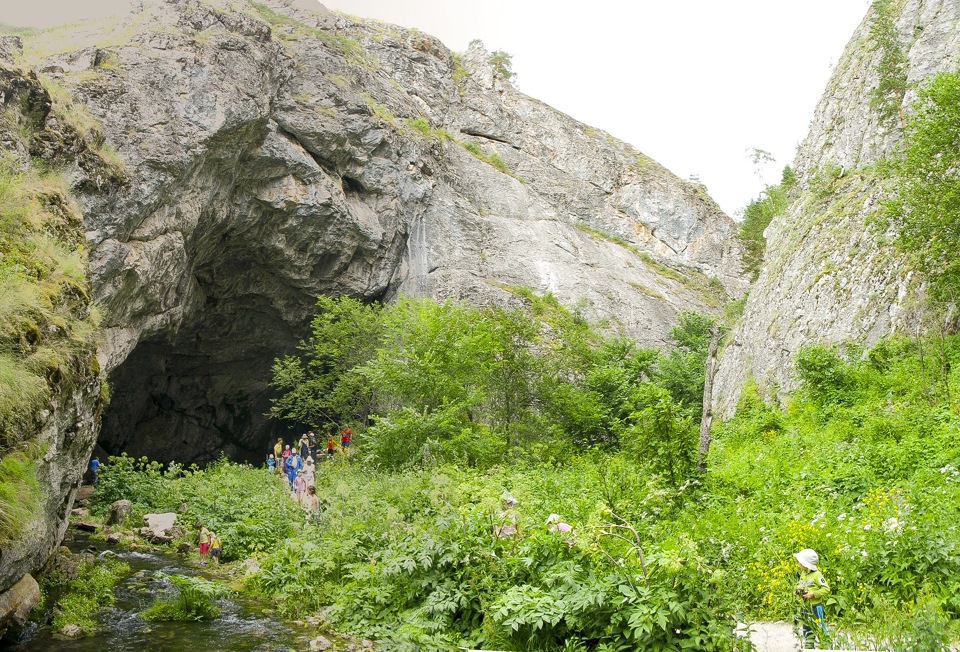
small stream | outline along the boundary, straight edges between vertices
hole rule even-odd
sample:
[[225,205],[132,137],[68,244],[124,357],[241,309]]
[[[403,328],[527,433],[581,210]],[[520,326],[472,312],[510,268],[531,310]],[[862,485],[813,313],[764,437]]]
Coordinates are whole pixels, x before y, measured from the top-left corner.
[[[101,609],[98,619],[100,630],[96,633],[80,640],[69,640],[55,635],[50,627],[34,623],[30,624],[17,641],[5,641],[7,650],[38,652],[70,651],[75,652],[173,650],[202,651],[271,651],[284,652],[309,649],[309,628],[286,622],[247,596],[236,596],[218,601],[221,613],[213,620],[197,622],[147,622],[137,614],[152,604],[154,597],[165,592],[164,584],[152,576],[156,570],[169,574],[202,575],[197,568],[185,564],[177,553],[165,551],[153,552],[135,552],[96,541],[100,556],[114,556],[128,564],[132,571],[115,586],[115,605]],[[68,546],[75,552],[87,549],[91,542],[79,536]]]

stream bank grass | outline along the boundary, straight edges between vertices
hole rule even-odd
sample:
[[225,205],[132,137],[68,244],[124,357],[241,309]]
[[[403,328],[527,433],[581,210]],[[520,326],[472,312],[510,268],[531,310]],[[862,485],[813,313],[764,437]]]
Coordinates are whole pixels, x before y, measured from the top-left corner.
[[35,472],[36,460],[28,451],[19,451],[5,454],[0,459],[0,547],[5,546],[19,536],[25,527],[37,515],[43,496],[43,492],[37,480]]
[[49,577],[44,583],[44,592],[62,591],[53,608],[53,630],[58,631],[69,625],[77,625],[88,635],[95,633],[97,629],[97,613],[103,607],[111,605],[115,602],[113,590],[118,581],[130,572],[130,566],[116,559],[97,559],[93,561],[83,562],[79,565],[77,576],[73,579],[64,581],[60,576]]
[[171,594],[164,598],[156,598],[152,605],[140,614],[146,621],[192,621],[211,620],[220,614],[217,599],[227,597],[230,593],[229,589],[220,583],[193,576],[157,573],[156,578],[171,583]]

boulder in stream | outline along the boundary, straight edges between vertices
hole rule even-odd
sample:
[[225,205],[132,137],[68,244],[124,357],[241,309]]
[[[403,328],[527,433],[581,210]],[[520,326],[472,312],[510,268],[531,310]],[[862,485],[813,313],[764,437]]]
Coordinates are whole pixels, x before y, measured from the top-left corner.
[[74,623],[68,623],[61,628],[58,633],[62,636],[72,639],[78,639],[87,636],[87,631],[80,626]]
[[178,534],[182,534],[182,530],[175,527],[177,514],[172,512],[167,513],[151,514],[145,514],[144,519],[145,527],[140,529],[140,534],[148,537],[151,541],[160,542],[168,542],[173,540]]
[[132,510],[132,501],[123,499],[114,502],[110,505],[110,509],[108,517],[106,521],[108,525],[112,525],[117,524],[122,525],[131,512]]
[[24,625],[30,612],[40,599],[40,590],[36,581],[30,574],[26,574],[8,590],[0,594],[0,639],[9,628],[17,629]]
[[332,643],[328,639],[323,636],[319,636],[314,639],[310,641],[309,645],[311,650],[327,650],[332,647]]

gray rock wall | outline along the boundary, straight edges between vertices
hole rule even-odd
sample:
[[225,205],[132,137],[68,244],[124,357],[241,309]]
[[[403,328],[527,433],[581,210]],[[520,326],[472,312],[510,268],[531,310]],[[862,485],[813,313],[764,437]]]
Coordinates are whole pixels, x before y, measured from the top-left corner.
[[401,293],[482,303],[514,300],[504,286],[527,286],[581,307],[585,315],[650,344],[660,344],[681,310],[716,310],[723,295],[743,292],[732,223],[698,185],[682,181],[626,144],[525,96],[495,74],[480,47],[457,57],[429,35],[271,0],[266,11],[243,3],[152,0],[138,4],[115,28],[110,42],[48,56],[42,63],[96,117],[124,165],[129,184],[84,197],[96,298],[106,309],[106,338],[99,356],[115,390],[100,440],[109,451],[188,461],[227,454],[253,457],[270,436],[287,433],[284,424],[267,421],[270,363],[304,336],[317,294],[344,294],[388,300]]
[[[897,124],[883,123],[870,106],[870,93],[879,81],[877,69],[880,54],[870,43],[869,30],[872,14],[868,14],[848,44],[817,107],[809,132],[794,162],[800,181],[798,198],[784,218],[776,218],[767,229],[767,252],[763,270],[750,292],[743,317],[722,355],[714,391],[722,414],[731,414],[743,383],[751,376],[767,392],[782,396],[794,388],[793,359],[803,344],[855,342],[870,345],[886,334],[909,325],[919,283],[908,272],[896,251],[865,224],[878,202],[877,179],[870,166],[898,147],[902,134]],[[938,72],[956,69],[960,52],[960,3],[956,0],[906,0],[899,2],[896,22],[902,46],[909,59],[908,81],[910,87],[903,105],[909,108],[921,83]]]

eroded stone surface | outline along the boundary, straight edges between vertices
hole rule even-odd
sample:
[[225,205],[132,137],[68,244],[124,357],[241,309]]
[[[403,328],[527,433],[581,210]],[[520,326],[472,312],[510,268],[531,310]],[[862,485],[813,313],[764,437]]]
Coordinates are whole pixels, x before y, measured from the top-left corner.
[[22,627],[25,623],[30,612],[39,602],[41,595],[38,583],[31,575],[26,574],[7,590],[0,593],[0,639],[4,636],[8,629]]
[[[83,196],[96,297],[105,308],[107,332],[99,356],[114,389],[100,441],[108,451],[182,461],[211,459],[221,454],[258,459],[263,444],[287,429],[268,420],[270,363],[304,336],[317,294],[347,294],[373,300],[405,294],[508,304],[517,300],[506,288],[518,285],[553,294],[591,318],[653,346],[661,344],[680,311],[716,309],[716,296],[743,292],[732,223],[698,185],[682,181],[632,147],[524,95],[493,73],[486,52],[477,47],[458,58],[429,35],[270,0],[272,16],[248,6],[216,2],[150,0],[136,4],[117,31],[130,35],[128,42],[104,49],[93,45],[41,62],[63,72],[59,79],[102,124],[106,142],[117,150],[130,182]],[[681,271],[666,274],[639,251]]]
[[[784,218],[775,218],[767,230],[767,255],[761,275],[751,289],[742,320],[722,355],[714,386],[720,414],[731,414],[745,380],[752,377],[761,387],[764,396],[783,395],[796,386],[792,360],[803,344],[857,342],[868,346],[895,329],[912,329],[910,303],[916,304],[916,282],[898,254],[867,225],[867,219],[877,208],[877,181],[866,168],[897,147],[902,136],[896,119],[883,123],[871,106],[871,90],[877,86],[879,52],[873,49],[868,36],[872,16],[869,12],[846,48],[819,103],[808,134],[794,162],[800,179],[800,195]],[[896,21],[901,41],[909,60],[909,89],[903,105],[910,107],[919,86],[936,73],[956,69],[960,55],[960,32],[955,28],[960,15],[960,0],[905,0]]]

